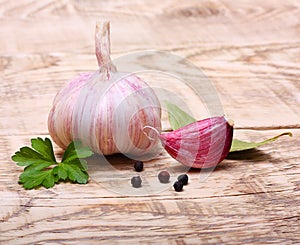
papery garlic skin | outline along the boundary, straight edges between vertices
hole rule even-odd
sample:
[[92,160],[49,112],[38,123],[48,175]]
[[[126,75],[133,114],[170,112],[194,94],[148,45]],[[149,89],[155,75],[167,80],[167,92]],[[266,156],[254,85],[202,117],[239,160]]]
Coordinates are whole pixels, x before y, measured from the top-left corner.
[[132,74],[124,74],[116,73],[111,75],[111,79],[100,83],[97,79],[97,75],[93,76],[85,87],[82,89],[81,94],[83,101],[78,100],[73,112],[73,135],[81,140],[97,152],[106,155],[117,153],[123,153],[135,155],[139,155],[146,154],[154,146],[158,143],[158,140],[152,141],[144,134],[143,127],[147,125],[155,125],[160,128],[160,109],[159,102],[152,89],[138,77]]
[[185,165],[194,168],[210,168],[214,167],[222,161],[228,154],[231,146],[233,134],[233,125],[227,121],[223,115],[222,117],[217,117],[209,118],[192,123],[174,131],[167,133],[161,134],[160,137],[162,144],[167,152],[175,159]]
[[87,73],[80,75],[68,83],[56,96],[54,100],[53,107],[49,114],[48,123],[49,132],[55,143],[64,149],[73,139],[80,139],[84,144],[88,146],[95,152],[106,155],[117,153],[121,153],[136,156],[144,155],[152,151],[160,140],[150,140],[145,134],[144,126],[151,126],[160,129],[161,125],[161,108],[160,103],[153,90],[149,85],[134,74],[122,73],[117,72],[116,67],[111,63],[110,56],[109,23],[106,22],[101,25],[97,24],[95,39],[96,41],[96,54],[99,66],[99,70],[93,73]]
[[48,129],[51,136],[55,143],[62,148],[65,149],[72,140],[74,139],[72,131],[72,117],[74,108],[79,96],[82,89],[86,84],[88,80],[93,74],[91,73],[84,73],[79,75],[70,81],[66,84],[64,86],[56,95],[53,102],[53,106],[49,114],[48,119]]

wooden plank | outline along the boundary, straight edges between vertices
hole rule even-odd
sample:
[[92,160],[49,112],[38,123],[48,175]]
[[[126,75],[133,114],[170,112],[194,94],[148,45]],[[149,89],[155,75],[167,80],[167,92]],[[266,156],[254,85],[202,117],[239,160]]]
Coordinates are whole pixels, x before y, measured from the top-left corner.
[[[11,218],[6,229],[12,224],[15,229],[6,232],[2,240],[9,243],[14,238],[14,244],[21,244],[25,235],[28,242],[40,243],[45,242],[61,242],[71,244],[75,243],[74,236],[77,241],[88,242],[96,242],[106,240],[124,242],[135,242],[137,236],[142,242],[157,241],[167,241],[167,239],[180,240],[185,243],[191,239],[195,241],[208,243],[225,242],[230,244],[239,243],[262,243],[273,239],[279,242],[299,242],[299,234],[297,230],[299,213],[289,210],[285,212],[267,207],[274,206],[274,194],[268,197],[258,194],[254,198],[246,195],[232,198],[219,197],[219,198],[175,200],[167,200],[162,204],[160,200],[136,200],[130,202],[118,199],[103,203],[99,199],[97,204],[78,206],[74,209],[46,206],[29,207],[25,205],[23,209],[25,214],[21,215],[16,213],[20,218]],[[290,193],[281,194],[282,199],[276,198],[277,207],[294,205],[288,197]],[[287,229],[294,232],[294,236],[290,237],[285,233]],[[228,211],[223,209],[223,202],[228,203]],[[252,238],[249,233],[257,234]],[[268,217],[264,221],[261,217]],[[226,236],[229,232],[233,236]],[[241,211],[240,204],[243,207]]]
[[[221,96],[225,112],[233,118],[238,128],[257,127],[274,127],[283,126],[290,127],[299,126],[298,106],[299,102],[299,61],[299,38],[295,24],[294,14],[300,9],[296,1],[291,1],[289,5],[276,3],[278,8],[274,8],[272,18],[268,15],[269,6],[259,3],[256,7],[251,3],[236,4],[226,2],[215,4],[204,3],[200,5],[191,3],[186,4],[176,3],[170,8],[170,1],[153,13],[152,9],[147,5],[143,5],[144,11],[149,11],[148,15],[131,15],[130,6],[125,6],[125,14],[121,14],[114,23],[115,14],[110,13],[115,5],[107,5],[107,17],[112,19],[112,50],[116,57],[127,52],[152,48],[167,50],[186,57],[206,73],[215,85]],[[24,96],[30,90],[31,95],[35,90],[39,96],[41,91],[46,91],[54,96],[64,82],[70,79],[77,73],[96,69],[95,57],[93,53],[93,38],[95,17],[91,19],[84,15],[82,19],[71,14],[84,5],[83,13],[95,15],[97,11],[103,12],[101,5],[91,3],[86,6],[81,2],[74,6],[66,6],[61,3],[51,4],[47,2],[38,4],[31,2],[25,5],[27,9],[19,8],[11,3],[3,8],[4,16],[15,17],[22,12],[27,21],[16,19],[14,23],[8,18],[1,19],[2,32],[11,35],[15,35],[13,40],[8,36],[2,40],[1,46],[5,52],[1,58],[5,84],[4,89],[5,94]],[[68,18],[51,19],[50,23],[47,18],[35,19],[56,9],[67,8]],[[202,115],[197,115],[197,104],[191,107],[194,113],[199,119]],[[32,38],[21,31],[32,33],[37,43],[32,43]],[[123,34],[129,29],[135,38]],[[44,113],[49,110],[50,106],[41,104],[44,109]],[[271,19],[267,26],[263,25],[266,17]],[[14,26],[20,26],[20,33],[13,30]],[[273,41],[273,34],[276,30],[276,42]],[[207,28],[199,28],[205,21]],[[184,91],[184,87],[179,87],[177,91]],[[248,20],[252,18],[253,23],[249,25]],[[11,90],[18,86],[18,92]],[[278,28],[283,24],[287,28]],[[178,37],[177,33],[185,33]],[[192,31],[197,29],[197,35]],[[23,45],[17,45],[21,40]],[[246,112],[244,104],[248,105]],[[37,132],[43,132],[41,127]],[[191,26],[187,30],[184,26]],[[246,34],[241,30],[248,30]],[[27,103],[21,100],[20,104]],[[44,99],[38,98],[39,102]],[[261,110],[262,104],[265,109]],[[239,87],[234,86],[238,83]]]
[[[92,71],[96,69],[95,58],[93,54],[86,56],[75,56],[70,55],[51,58],[51,55],[45,58],[42,67],[35,67],[29,68],[32,63],[31,56],[25,56],[21,58],[12,58],[12,65],[6,68],[7,75],[3,78],[5,83],[2,89],[0,112],[1,122],[1,132],[11,133],[23,131],[30,132],[33,120],[36,124],[34,129],[37,134],[43,133],[47,133],[47,126],[46,124],[48,112],[50,111],[55,94],[68,80],[80,73],[86,71]],[[249,74],[246,70],[244,74],[238,77],[231,77],[215,75],[218,72],[207,72],[210,79],[221,99],[224,110],[235,122],[236,127],[241,128],[254,128],[299,127],[299,117],[298,108],[300,97],[298,86],[299,83],[297,73],[292,80],[286,77],[280,80],[274,80],[270,79],[272,73],[260,78],[255,78],[256,73]],[[146,80],[150,85],[156,87],[158,90],[166,88],[187,103],[187,105],[195,117],[199,119],[209,115],[209,111],[206,113],[201,113],[205,109],[205,105],[194,95],[193,91],[187,92],[188,86],[184,83],[178,80],[174,81],[172,77],[167,75],[161,76],[159,73]],[[65,63],[61,65],[50,65],[49,60],[56,59],[55,64]],[[280,72],[274,71],[274,76],[283,76]],[[18,68],[21,69],[20,72],[15,73],[9,72]],[[28,115],[25,117],[17,116],[20,114]],[[38,63],[41,57],[37,57],[36,62]],[[168,98],[161,97],[162,102]],[[80,67],[84,60],[84,68]],[[40,103],[32,103],[33,99]],[[164,116],[164,124],[168,118]],[[74,62],[74,60],[82,60],[78,62]],[[140,74],[140,76],[144,76],[148,74]],[[3,130],[11,127],[11,130]],[[239,87],[234,85],[239,83]],[[36,114],[37,110],[41,114]],[[199,110],[199,104],[202,110]]]
[[[258,243],[265,242],[272,238],[278,242],[297,241],[299,218],[299,211],[296,207],[299,202],[299,179],[300,169],[297,163],[299,156],[295,157],[293,153],[298,150],[300,130],[293,130],[294,138],[282,138],[276,143],[264,146],[260,150],[232,156],[223,163],[203,181],[199,181],[200,175],[199,171],[192,171],[188,173],[191,179],[189,184],[182,193],[176,193],[170,188],[150,196],[132,197],[125,197],[105,188],[93,179],[88,185],[76,186],[69,184],[62,184],[48,190],[42,188],[38,190],[26,191],[17,185],[17,176],[21,169],[8,161],[1,165],[1,174],[6,177],[1,179],[2,192],[1,211],[2,211],[0,228],[3,235],[0,239],[6,243],[22,244],[24,235],[28,243],[53,242],[60,242],[72,244],[75,233],[78,240],[93,242],[110,239],[122,242],[134,242],[136,238],[142,236],[143,241],[166,241],[172,237],[184,242],[195,242]],[[277,134],[279,131],[251,131],[237,130],[235,135],[244,140],[257,140]],[[131,164],[126,164],[126,160],[115,159],[115,169],[121,169],[129,177],[134,174]],[[18,142],[21,137],[9,136],[3,142],[10,149],[28,141],[26,136],[22,136],[23,140]],[[145,176],[156,173],[161,160],[156,163],[146,164]],[[164,153],[163,162],[172,161]],[[287,235],[287,231],[294,233],[293,240]],[[172,177],[172,181],[179,174],[181,167]],[[250,234],[256,234],[254,239]]]
[[[116,31],[112,32],[114,51],[130,52],[130,47],[135,50],[145,48],[171,49],[188,48],[192,50],[196,47],[210,48],[215,45],[224,50],[224,46],[228,45],[232,46],[232,39],[236,46],[253,45],[260,45],[266,43],[274,43],[274,31],[276,31],[276,43],[296,44],[299,39],[297,32],[297,13],[299,13],[299,2],[294,0],[285,2],[275,1],[271,8],[260,1],[256,4],[250,1],[246,1],[235,3],[231,1],[216,1],[212,4],[208,1],[197,2],[189,1],[184,5],[179,1],[167,1],[162,5],[158,0],[148,5],[134,0],[131,4],[117,3],[117,8],[112,4],[93,2],[88,3],[83,2],[73,3],[66,3],[65,9],[59,5],[60,1],[56,1],[52,9],[54,15],[49,15],[49,1],[34,2],[26,1],[28,6],[25,12],[22,5],[13,2],[2,4],[2,15],[1,24],[3,28],[1,32],[7,34],[6,38],[1,41],[1,48],[7,52],[44,52],[48,50],[80,52],[85,46],[94,47],[90,42],[90,35],[94,33],[94,23],[98,18],[110,19]],[[30,36],[25,33],[31,33],[36,37],[34,45]],[[133,6],[139,6],[145,9],[139,13]],[[20,28],[17,32],[13,32],[16,25]],[[124,43],[129,50],[124,51]],[[57,42],[48,42],[54,38]],[[125,35],[130,30],[131,35]],[[22,45],[17,44],[22,40]],[[194,30],[198,31],[196,36]],[[269,19],[267,26],[266,19]],[[152,4],[156,7],[151,8]],[[176,34],[181,32],[183,35]],[[65,19],[62,15],[66,15]],[[185,28],[188,24],[189,28]]]
[[[264,2],[259,0],[247,1],[216,0],[210,1],[132,1],[125,3],[121,1],[37,1],[0,1],[0,203],[0,244],[32,244],[49,243],[78,244],[78,242],[92,244],[122,243],[214,244],[218,243],[235,244],[261,244],[272,243],[283,244],[300,243],[299,216],[300,194],[299,169],[299,105],[300,101],[299,64],[300,39],[299,28],[300,3],[296,0]],[[243,154],[232,155],[216,168],[213,172],[189,170],[190,182],[181,193],[174,192],[171,186],[177,175],[187,170],[163,152],[154,160],[147,163],[145,169],[141,174],[143,178],[153,178],[143,186],[152,191],[149,196],[131,192],[131,196],[117,191],[115,187],[118,183],[131,190],[129,179],[133,174],[132,161],[119,156],[109,158],[116,170],[103,172],[109,176],[115,173],[123,173],[114,179],[114,185],[100,174],[91,173],[91,179],[88,185],[60,184],[49,190],[42,188],[35,190],[25,191],[17,182],[22,169],[10,160],[11,155],[21,146],[29,144],[30,137],[48,136],[47,118],[54,96],[65,82],[80,72],[91,71],[97,69],[94,51],[94,22],[100,19],[111,19],[112,50],[113,58],[135,51],[150,49],[166,50],[186,58],[205,72],[215,87],[223,104],[224,110],[235,122],[235,137],[244,140],[261,140],[288,130],[293,132],[294,138],[284,137],[273,143]],[[185,102],[195,117],[200,118],[206,115],[200,100],[184,83],[162,74],[142,74],[152,86],[170,89]],[[167,167],[172,168],[171,183],[162,188],[158,182],[154,183],[158,171]],[[170,129],[164,112],[163,121],[164,129]],[[149,185],[160,186],[160,191],[154,192]],[[61,156],[62,151],[55,146],[56,155]],[[90,164],[98,159],[92,158]]]

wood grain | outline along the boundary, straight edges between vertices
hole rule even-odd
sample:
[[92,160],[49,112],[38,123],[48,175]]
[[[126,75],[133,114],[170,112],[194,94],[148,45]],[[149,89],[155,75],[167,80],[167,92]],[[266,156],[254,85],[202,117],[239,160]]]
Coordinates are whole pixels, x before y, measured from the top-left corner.
[[[300,144],[300,78],[299,66],[300,56],[300,4],[298,0],[274,1],[249,0],[243,1],[217,0],[187,1],[113,1],[77,0],[9,1],[1,0],[0,5],[0,73],[0,244],[125,244],[151,243],[172,244],[300,244],[300,194],[299,168]],[[189,170],[190,182],[180,194],[172,190],[171,183],[162,190],[150,195],[122,195],[113,191],[109,182],[99,178],[94,174],[87,185],[60,184],[51,189],[24,190],[17,182],[22,169],[14,164],[9,157],[23,145],[28,145],[31,137],[48,136],[47,119],[55,94],[63,84],[78,73],[97,69],[93,40],[95,21],[104,19],[111,20],[112,56],[116,58],[131,52],[153,49],[168,51],[186,58],[204,72],[214,86],[220,97],[224,110],[235,122],[235,137],[244,140],[261,140],[289,130],[295,135],[291,138],[284,137],[273,143],[243,154],[232,154],[212,172]],[[148,78],[151,85],[167,88],[177,94],[187,105],[195,117],[200,118],[204,115],[199,108],[199,99],[182,82],[157,75]],[[162,151],[158,158],[147,163],[143,176],[155,176],[160,169],[173,165],[172,180],[186,169]],[[132,161],[120,156],[109,158],[115,169],[123,174],[118,180],[125,185],[133,174]],[[170,129],[165,114],[163,120],[164,130]],[[62,151],[55,146],[56,153],[59,157]]]

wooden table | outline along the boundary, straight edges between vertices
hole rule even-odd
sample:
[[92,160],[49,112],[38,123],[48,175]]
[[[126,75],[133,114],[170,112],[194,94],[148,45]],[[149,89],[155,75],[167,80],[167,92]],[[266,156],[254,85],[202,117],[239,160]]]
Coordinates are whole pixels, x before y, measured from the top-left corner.
[[[0,1],[0,61],[1,79],[0,96],[0,244],[126,244],[148,243],[173,244],[285,244],[300,243],[300,166],[300,122],[300,4],[298,0],[272,1],[249,0],[241,1],[221,0],[205,1],[127,1],[71,1],[35,1]],[[190,183],[178,194],[170,188],[158,193],[144,196],[125,196],[106,189],[98,182],[91,179],[88,185],[60,184],[51,189],[24,190],[18,183],[18,176],[23,170],[10,160],[11,155],[23,145],[29,145],[31,137],[48,136],[47,119],[55,94],[65,82],[80,72],[96,70],[97,65],[94,53],[94,33],[95,21],[104,19],[111,21],[112,54],[116,58],[127,53],[149,49],[168,51],[186,58],[204,72],[212,82],[219,94],[224,110],[235,122],[234,138],[252,141],[264,139],[286,131],[292,131],[294,138],[284,137],[273,143],[240,155],[235,155],[225,160],[203,181],[199,181],[199,171],[189,171]],[[146,171],[157,171],[156,166],[166,163],[177,163],[165,153],[158,159],[146,164]],[[132,172],[132,165],[120,158],[124,171]],[[195,114],[197,109],[187,93],[183,95]],[[56,154],[61,151],[55,146]]]

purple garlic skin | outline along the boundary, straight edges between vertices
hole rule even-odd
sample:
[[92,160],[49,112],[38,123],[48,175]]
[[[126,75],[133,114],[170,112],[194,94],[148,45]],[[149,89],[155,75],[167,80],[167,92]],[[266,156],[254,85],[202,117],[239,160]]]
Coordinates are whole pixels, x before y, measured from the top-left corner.
[[211,168],[217,166],[228,154],[231,146],[233,134],[233,125],[227,121],[225,117],[223,116],[217,117],[209,118],[192,123],[174,131],[168,133],[164,133],[160,135],[161,142],[166,151],[175,159],[184,165],[194,168]]
[[75,104],[80,94],[81,89],[84,87],[88,80],[93,74],[91,73],[83,73],[80,74],[65,85],[56,95],[53,102],[53,106],[49,114],[48,119],[48,129],[51,136],[55,143],[62,148],[65,149],[69,143],[73,140],[72,131],[72,117]]
[[146,136],[144,126],[151,126],[157,128],[161,128],[161,108],[160,103],[153,89],[145,82],[134,74],[124,73],[118,72],[116,68],[111,61],[110,56],[110,36],[109,21],[102,24],[97,24],[95,38],[96,53],[99,69],[93,73],[84,73],[78,76],[65,85],[58,93],[55,98],[48,119],[48,127],[50,135],[56,144],[65,149],[71,141],[78,139],[91,148],[94,152],[105,155],[120,153],[136,156],[143,156],[154,150],[160,139],[151,140]]

